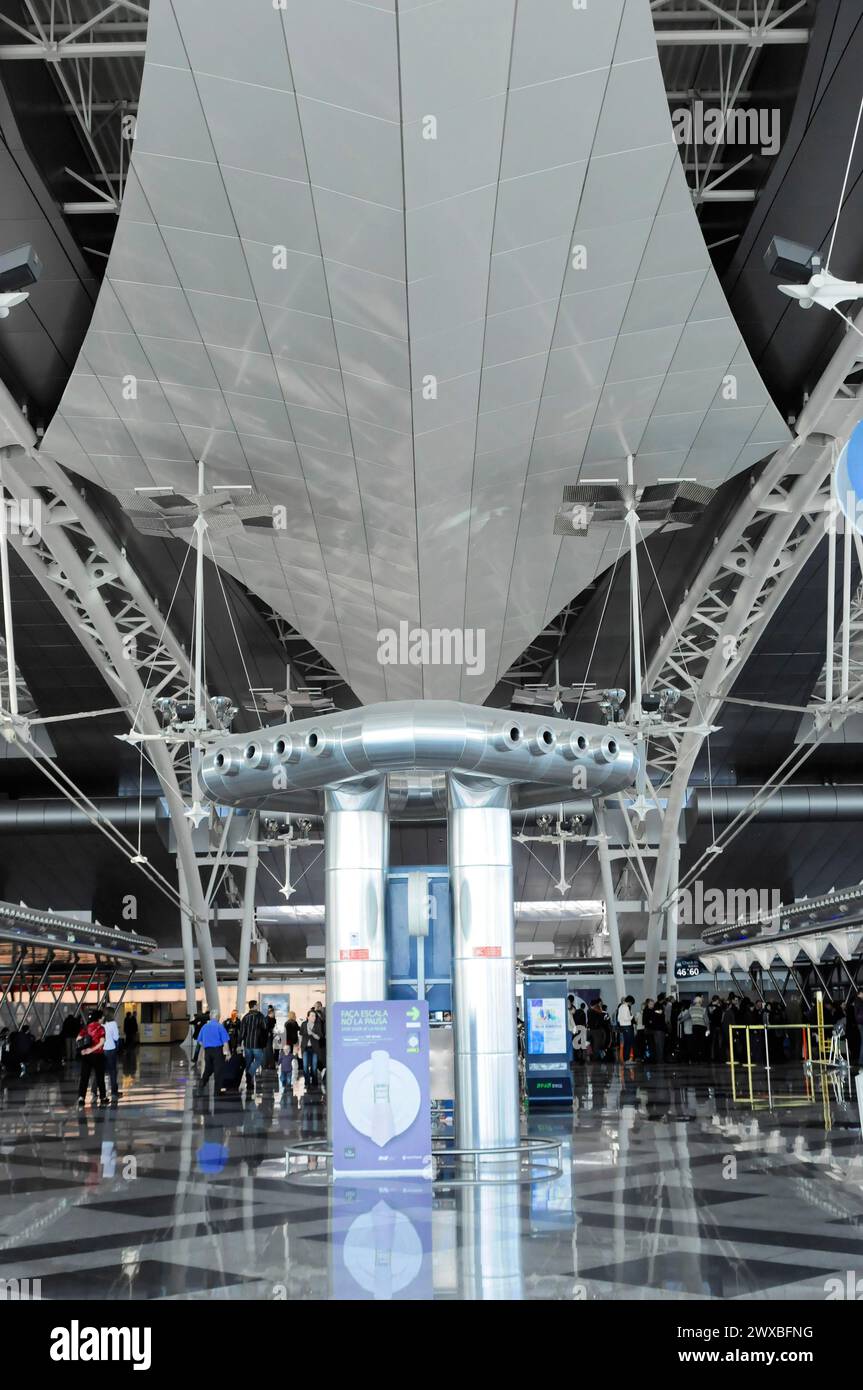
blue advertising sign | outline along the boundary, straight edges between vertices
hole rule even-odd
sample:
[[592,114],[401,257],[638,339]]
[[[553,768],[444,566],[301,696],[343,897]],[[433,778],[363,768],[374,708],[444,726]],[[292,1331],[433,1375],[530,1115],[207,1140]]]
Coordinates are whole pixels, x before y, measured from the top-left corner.
[[335,1176],[366,1177],[384,1175],[432,1176],[428,1005],[425,1001],[393,1000],[376,1002],[337,1003],[328,1010],[328,1093],[333,1112],[333,1171]]
[[553,979],[531,979],[524,982],[526,1089],[529,1103],[539,1102],[572,1103],[571,1043],[567,1025],[567,982],[557,977]]

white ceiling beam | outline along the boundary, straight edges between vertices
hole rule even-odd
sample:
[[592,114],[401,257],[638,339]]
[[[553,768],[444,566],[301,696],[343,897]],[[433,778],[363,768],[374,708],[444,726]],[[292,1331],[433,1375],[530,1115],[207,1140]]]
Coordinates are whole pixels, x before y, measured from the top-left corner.
[[62,204],[62,210],[65,215],[72,216],[102,214],[118,215],[120,206],[114,202],[106,200],[94,200],[92,201],[75,201]]
[[751,203],[757,201],[758,193],[753,189],[735,189],[713,188],[700,191],[692,190],[693,200],[696,204],[715,203],[725,204],[738,203]]
[[35,60],[53,62],[69,59],[143,57],[146,50],[146,41],[129,40],[119,41],[47,43],[40,42],[0,45],[0,61],[14,61]]
[[660,46],[679,46],[700,47],[720,45],[747,46],[755,48],[778,45],[804,45],[809,43],[810,31],[804,28],[770,29],[765,31],[736,29],[676,29],[659,27],[655,30],[657,42]]

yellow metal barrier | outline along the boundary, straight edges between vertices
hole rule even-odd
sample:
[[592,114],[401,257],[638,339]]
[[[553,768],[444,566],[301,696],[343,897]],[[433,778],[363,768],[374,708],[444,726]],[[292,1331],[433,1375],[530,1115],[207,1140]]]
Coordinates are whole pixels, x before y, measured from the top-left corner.
[[[791,1032],[800,1029],[802,1036],[802,1062],[806,1094],[798,1100],[783,1100],[782,1104],[810,1104],[816,1100],[813,1066],[819,1066],[821,1081],[821,1095],[824,1106],[826,1130],[833,1128],[826,1086],[827,1069],[836,1065],[829,1060],[829,1049],[824,1023],[823,1002],[819,992],[814,1029],[812,1024],[728,1024],[729,1046],[733,1101],[747,1103],[753,1106],[766,1103],[772,1107],[773,1101],[768,1031]],[[753,1081],[753,1072],[762,1066],[766,1073],[767,1097],[756,1097]],[[754,1031],[764,1035],[764,1061],[753,1062],[751,1036]],[[745,1032],[746,1062],[737,1061],[734,1033]],[[737,1073],[740,1069],[745,1070],[748,1078],[748,1093],[738,1094]],[[817,1055],[813,1045],[817,1041]]]
[[[735,1101],[746,1098],[737,1094],[736,1069],[741,1068],[747,1070],[749,1082],[749,1100],[753,1101],[752,1073],[755,1068],[764,1066],[770,1079],[769,1031],[789,1032],[800,1030],[802,1035],[803,1064],[827,1065],[827,1048],[823,1025],[823,1009],[820,1018],[820,1029],[817,1033],[819,1055],[816,1060],[813,1053],[812,1024],[728,1024],[729,1044],[729,1064],[731,1068],[732,1096]],[[763,1033],[764,1037],[764,1062],[752,1062],[751,1032]],[[746,1062],[736,1060],[734,1033],[745,1032]]]

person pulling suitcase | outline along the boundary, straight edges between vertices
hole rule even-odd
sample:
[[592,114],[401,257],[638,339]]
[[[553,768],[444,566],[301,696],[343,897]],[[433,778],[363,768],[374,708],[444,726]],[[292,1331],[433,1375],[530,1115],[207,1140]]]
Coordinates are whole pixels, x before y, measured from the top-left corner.
[[204,1053],[205,1063],[199,1086],[200,1093],[207,1089],[210,1077],[214,1076],[215,1093],[219,1092],[225,1051],[229,1041],[229,1035],[222,1024],[217,1010],[212,1010],[208,1021],[204,1023],[199,1033],[197,1043]]

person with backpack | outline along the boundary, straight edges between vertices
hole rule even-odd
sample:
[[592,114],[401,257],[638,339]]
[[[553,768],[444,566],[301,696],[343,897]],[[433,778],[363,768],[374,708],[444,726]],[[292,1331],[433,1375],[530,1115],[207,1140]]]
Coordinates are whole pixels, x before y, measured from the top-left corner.
[[243,1050],[245,1059],[246,1087],[248,1095],[255,1095],[255,1074],[259,1068],[263,1068],[267,1038],[266,1020],[258,1008],[257,1000],[250,1000],[248,1007],[248,1011],[241,1021],[239,1032],[239,1043]]
[[104,1054],[105,1030],[101,1021],[101,1010],[95,1009],[90,1014],[88,1023],[82,1028],[76,1040],[76,1049],[81,1062],[81,1075],[78,1094],[78,1107],[83,1108],[86,1103],[87,1088],[92,1077],[94,1080],[94,1090],[98,1089],[99,1105],[107,1105],[108,1101],[105,1083],[105,1058]]

